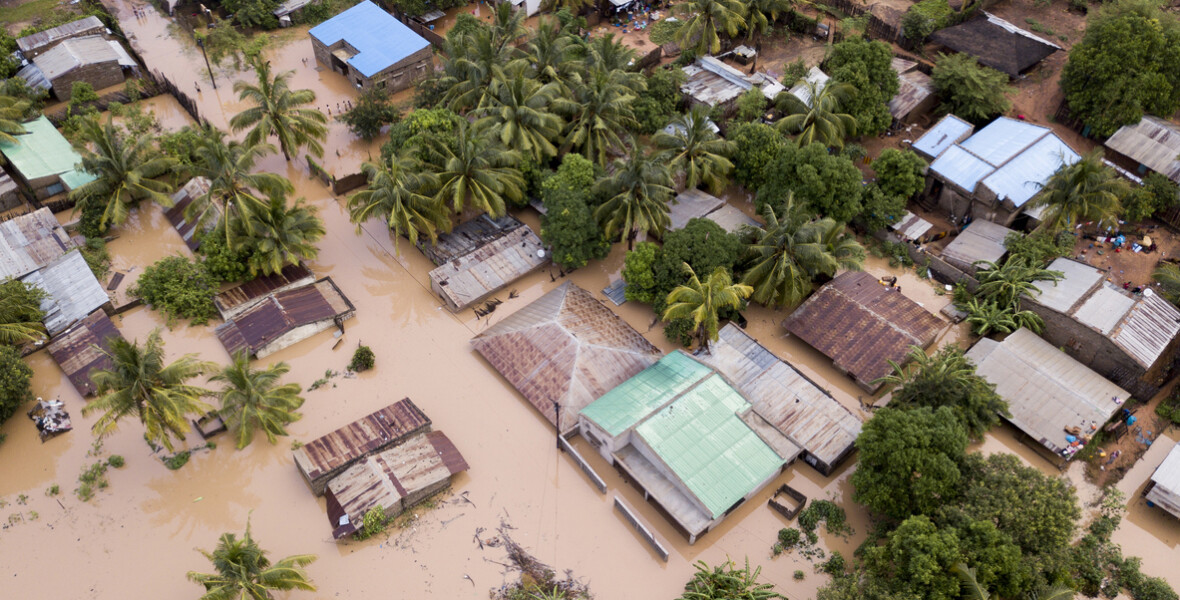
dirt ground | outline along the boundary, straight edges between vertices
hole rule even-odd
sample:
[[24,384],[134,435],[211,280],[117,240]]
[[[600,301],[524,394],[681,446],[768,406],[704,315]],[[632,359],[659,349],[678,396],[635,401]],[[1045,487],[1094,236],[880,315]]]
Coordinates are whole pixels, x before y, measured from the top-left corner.
[[1074,257],[1098,268],[1108,270],[1108,280],[1115,285],[1121,286],[1126,283],[1133,287],[1152,284],[1151,275],[1159,261],[1168,257],[1173,257],[1180,253],[1180,234],[1152,220],[1121,231],[1129,243],[1133,241],[1142,243],[1144,236],[1149,237],[1158,247],[1157,251],[1152,253],[1131,251],[1126,248],[1115,250],[1112,243],[1102,243],[1092,239],[1080,238],[1075,246]]
[[1174,429],[1167,421],[1155,414],[1155,408],[1164,399],[1170,396],[1178,380],[1173,380],[1145,404],[1133,410],[1137,420],[1121,438],[1104,443],[1100,448],[1101,452],[1094,455],[1087,463],[1086,474],[1099,487],[1118,482],[1128,473],[1160,437],[1170,429]]

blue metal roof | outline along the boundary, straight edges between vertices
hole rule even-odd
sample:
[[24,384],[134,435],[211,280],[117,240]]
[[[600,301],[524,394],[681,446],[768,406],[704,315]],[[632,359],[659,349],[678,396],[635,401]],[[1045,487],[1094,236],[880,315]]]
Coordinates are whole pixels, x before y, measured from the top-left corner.
[[311,29],[308,34],[329,47],[342,40],[357,50],[357,54],[346,61],[365,77],[370,77],[421,50],[429,46],[429,42],[369,0],[366,0]]
[[983,180],[983,185],[994,192],[1000,200],[1009,199],[1018,207],[1022,206],[1034,196],[1055,172],[1064,165],[1071,165],[1079,160],[1080,156],[1055,134],[1049,134]]
[[916,141],[912,145],[913,149],[932,158],[937,158],[948,148],[971,133],[974,129],[971,124],[953,115],[949,114],[944,117]]
[[960,187],[968,193],[973,193],[979,181],[994,171],[994,167],[978,157],[965,150],[959,145],[953,145],[945,150],[931,165],[930,169],[948,181]]
[[1000,166],[1050,132],[1048,128],[1006,117],[1000,117],[960,144],[964,148],[995,167]]

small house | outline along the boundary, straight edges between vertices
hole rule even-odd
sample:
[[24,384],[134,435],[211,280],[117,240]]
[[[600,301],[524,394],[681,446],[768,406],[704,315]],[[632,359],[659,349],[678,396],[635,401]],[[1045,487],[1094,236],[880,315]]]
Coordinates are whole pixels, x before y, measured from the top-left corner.
[[72,38],[104,35],[107,30],[98,17],[92,15],[17,39],[17,47],[27,60],[32,60],[64,41]]
[[750,89],[757,87],[768,100],[772,100],[786,88],[773,78],[763,73],[753,73],[748,75],[712,56],[705,56],[697,59],[695,63],[682,68],[687,78],[681,89],[693,104],[702,104],[711,108],[720,106],[727,111],[733,108],[738,97]]
[[46,330],[51,337],[56,335],[98,309],[111,310],[111,300],[103,286],[97,279],[79,250],[75,249],[22,278],[23,282],[39,288],[47,294],[41,302],[40,309],[45,313],[43,320]]
[[198,176],[191,179],[171,196],[173,206],[165,210],[165,216],[180,235],[190,250],[196,251],[200,246],[199,236],[209,232],[216,228],[221,217],[221,210],[216,202],[208,202],[207,214],[198,214],[186,215],[193,201],[209,192],[211,183],[207,178]]
[[6,172],[0,170],[0,212],[5,212],[16,208],[22,204],[23,200],[19,192],[19,187]]
[[90,378],[91,371],[98,369],[109,369],[113,367],[113,363],[107,354],[110,349],[110,341],[115,338],[123,339],[121,334],[104,311],[97,310],[53,338],[46,348],[80,395],[84,397],[94,394],[96,390]]
[[890,113],[895,123],[900,124],[908,123],[916,120],[931,112],[937,104],[938,100],[931,77],[918,69],[918,63],[895,57],[892,60],[892,66],[898,77],[899,86],[898,91],[888,104]]
[[309,30],[316,61],[325,67],[343,76],[360,90],[378,89],[393,93],[410,87],[416,82],[429,76],[433,70],[433,52],[428,41],[369,0],[363,1]]
[[67,102],[71,97],[73,84],[80,81],[89,84],[97,91],[124,82],[124,69],[136,69],[137,65],[116,41],[97,36],[66,39],[39,56],[33,61],[51,84],[54,95],[62,102]]
[[508,231],[477,247],[467,254],[451,260],[430,271],[431,288],[453,312],[461,311],[481,301],[497,291],[526,275],[539,269],[548,262],[542,240],[526,225],[522,224],[516,228]]
[[40,208],[33,212],[15,217],[0,224],[0,281],[10,279],[19,279],[54,261],[73,249],[75,245],[68,234],[48,208]]
[[895,223],[889,226],[903,241],[919,240],[929,232],[933,227],[932,223],[909,211],[905,211]]
[[974,126],[968,122],[952,114],[947,114],[911,145],[911,150],[931,162],[953,145],[963,142],[973,134]]
[[1013,233],[1020,234],[1002,226],[985,220],[972,222],[963,230],[941,251],[941,257],[953,266],[969,274],[974,274],[977,270],[975,263],[981,261],[997,263],[1008,253],[1004,241]]
[[740,210],[721,199],[699,189],[688,189],[678,193],[669,208],[670,225],[668,231],[683,229],[693,218],[705,218],[713,221],[729,233],[736,233],[746,226],[761,228],[760,223]]
[[806,106],[811,106],[813,100],[811,96],[810,89],[807,84],[813,84],[817,93],[822,92],[831,78],[818,67],[813,66],[809,70],[807,74],[788,91],[797,98]]
[[231,356],[242,351],[255,358],[262,358],[335,326],[343,333],[343,322],[355,316],[355,307],[328,276],[312,284],[269,294],[261,301],[235,315],[215,329],[215,333]]
[[1145,116],[1137,123],[1121,127],[1104,143],[1111,159],[1120,166],[1143,176],[1149,171],[1157,172],[1180,185],[1180,125],[1152,116]]
[[286,265],[280,272],[268,275],[263,275],[242,283],[235,287],[217,294],[214,298],[214,303],[223,320],[228,320],[259,303],[273,294],[315,283],[315,276],[302,262],[294,265]]
[[75,189],[93,180],[94,176],[78,169],[81,157],[70,143],[52,124],[46,117],[42,116],[21,125],[27,133],[15,135],[16,143],[0,142],[0,150],[8,160],[13,173],[40,200]]
[[424,236],[418,238],[417,246],[434,265],[441,266],[466,255],[525,225],[510,214],[493,220],[487,213],[458,225],[449,232],[439,234],[435,243],[431,244],[429,239]]
[[982,15],[957,25],[936,31],[931,36],[932,41],[954,51],[973,55],[982,64],[1007,74],[1015,79],[1061,48],[1055,44],[983,10]]
[[1146,500],[1165,510],[1176,518],[1180,518],[1180,444],[1174,444],[1164,460],[1152,475],[1150,486],[1145,494]]

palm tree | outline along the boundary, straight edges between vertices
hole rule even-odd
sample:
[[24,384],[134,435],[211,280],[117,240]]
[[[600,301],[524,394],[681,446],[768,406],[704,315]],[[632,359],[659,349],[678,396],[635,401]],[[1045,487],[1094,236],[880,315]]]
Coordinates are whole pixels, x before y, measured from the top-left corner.
[[486,128],[507,148],[513,148],[542,164],[547,158],[557,156],[557,149],[553,142],[560,134],[564,124],[560,116],[550,112],[550,107],[561,90],[557,83],[544,84],[526,74],[527,65],[519,62],[495,76],[483,107],[475,111],[476,116],[482,117],[475,123],[477,130]]
[[209,380],[223,384],[220,394],[221,406],[220,415],[235,439],[237,448],[241,449],[251,444],[256,429],[264,432],[272,445],[277,442],[276,436],[287,436],[285,425],[300,419],[301,415],[296,410],[303,405],[304,399],[300,397],[301,387],[295,383],[279,385],[279,380],[290,371],[290,366],[284,362],[273,364],[264,369],[251,369],[249,355],[243,351],[234,356],[232,363]]
[[645,231],[655,236],[661,236],[670,224],[668,201],[673,193],[671,172],[668,166],[660,157],[646,155],[638,144],[632,142],[630,156],[625,159],[615,159],[611,175],[597,182],[597,192],[607,196],[608,200],[596,208],[594,215],[602,227],[606,239],[628,239],[628,249],[633,248],[633,242],[638,232]]
[[1043,207],[1040,227],[1056,231],[1080,222],[1093,221],[1100,225],[1116,221],[1122,210],[1119,198],[1124,191],[1125,185],[1114,170],[1104,164],[1102,151],[1100,147],[1071,165],[1062,165],[1041,187],[1040,191],[1026,206],[1030,209]]
[[209,179],[209,190],[194,199],[186,210],[185,218],[200,223],[207,223],[220,218],[226,239],[230,241],[230,221],[240,218],[245,225],[252,226],[252,216],[266,208],[266,196],[292,193],[294,188],[290,181],[277,174],[266,172],[255,172],[255,165],[258,159],[275,151],[275,147],[268,143],[247,144],[233,140],[226,142],[224,132],[212,126],[207,126],[194,151],[195,164],[192,168],[193,174]]
[[546,0],[543,4],[543,9],[555,12],[562,9],[568,9],[572,14],[577,15],[581,13],[583,9],[594,6],[594,0]]
[[873,383],[882,383],[892,387],[891,407],[911,408],[948,406],[955,410],[971,439],[981,439],[986,432],[999,422],[999,416],[1010,417],[1007,404],[995,391],[995,386],[977,374],[974,367],[961,349],[951,345],[930,356],[920,347],[912,346],[906,358],[910,368],[903,368],[899,363],[888,360],[893,372]]
[[1043,322],[1040,317],[1031,311],[1021,310],[1010,305],[1002,305],[994,301],[982,300],[978,298],[973,298],[961,307],[968,315],[965,320],[972,328],[974,335],[985,336],[992,332],[1003,333],[1011,333],[1022,327],[1029,329],[1035,333],[1039,333],[1043,328]]
[[264,551],[252,537],[249,521],[244,535],[240,540],[232,533],[223,533],[216,548],[212,552],[200,551],[212,563],[216,573],[208,574],[191,571],[187,573],[187,579],[204,586],[206,592],[200,600],[273,600],[272,591],[287,591],[296,589],[310,591],[316,590],[304,568],[317,558],[313,555],[296,555],[286,557],[272,564]]
[[279,273],[285,266],[297,264],[303,260],[312,260],[319,254],[316,244],[326,233],[323,221],[317,216],[314,208],[305,205],[302,198],[296,200],[293,206],[288,206],[285,194],[270,195],[270,199],[264,209],[251,216],[247,224],[244,219],[235,219],[231,225],[233,246],[245,250],[248,254],[247,264],[251,275]]
[[146,136],[133,139],[121,133],[109,117],[104,125],[95,118],[82,120],[79,136],[83,143],[81,169],[95,176],[94,180],[72,190],[69,195],[72,200],[83,203],[100,202],[104,207],[99,226],[104,230],[111,225],[119,226],[128,218],[130,207],[144,199],[150,199],[166,207],[173,206],[169,194],[173,188],[169,183],[153,179],[168,173],[176,161],[157,152],[151,138]]
[[[568,90],[568,81],[579,68],[579,64],[574,57],[574,37],[563,30],[558,20],[551,17],[544,17],[539,22],[528,44],[526,58],[536,74],[537,79],[544,83],[557,83],[564,91]],[[584,0],[566,0],[579,3]]]
[[661,318],[665,321],[680,318],[691,318],[702,350],[708,354],[708,343],[718,338],[719,320],[719,312],[726,308],[740,310],[745,299],[753,293],[753,287],[743,284],[734,284],[728,271],[722,267],[717,267],[703,284],[689,265],[684,262],[684,268],[689,277],[689,282],[672,290],[667,297],[667,307]]
[[394,235],[395,253],[398,247],[397,236],[405,236],[416,246],[420,235],[426,235],[432,244],[437,241],[439,231],[450,231],[451,220],[445,205],[433,196],[433,189],[438,185],[437,177],[432,173],[415,169],[412,157],[406,156],[400,157],[392,156],[387,163],[364,163],[362,169],[368,178],[368,187],[353,194],[348,203],[351,221],[359,227],[364,221],[377,214],[387,217],[388,226]]
[[1161,263],[1153,273],[1152,278],[1156,281],[1160,283],[1160,292],[1170,301],[1174,303],[1180,303],[1180,266],[1173,263]]
[[560,101],[554,108],[570,116],[570,120],[564,140],[563,152],[577,152],[600,165],[605,165],[610,154],[623,148],[622,134],[636,125],[631,105],[635,97],[625,82],[626,78],[622,71],[608,71],[601,68],[593,68],[584,77],[578,76],[573,83],[574,95],[573,99]]
[[251,128],[243,142],[248,145],[260,144],[273,135],[278,138],[279,146],[286,160],[290,161],[292,153],[305,146],[316,156],[323,156],[322,141],[327,137],[326,116],[317,109],[304,107],[315,102],[316,96],[313,90],[290,90],[290,81],[294,70],[272,75],[269,61],[256,57],[250,63],[257,72],[257,84],[253,85],[243,81],[236,81],[233,88],[241,100],[249,102],[255,105],[239,113],[230,120],[231,129],[236,132]]
[[746,27],[746,6],[737,0],[690,0],[677,6],[685,21],[675,34],[675,41],[685,51],[692,51],[698,55],[715,54],[721,51],[721,35],[733,37]]
[[514,46],[499,46],[493,33],[486,29],[480,29],[472,34],[459,36],[456,40],[447,40],[446,51],[451,58],[445,64],[440,86],[447,90],[442,99],[453,112],[460,113],[483,106],[493,79],[501,69],[512,61],[518,52]]
[[583,76],[595,70],[601,70],[612,74],[613,79],[637,94],[646,90],[646,80],[642,73],[631,70],[637,56],[635,50],[622,41],[622,37],[617,37],[612,32],[602,36],[596,36],[581,44],[581,54],[584,61]]
[[425,140],[429,162],[438,177],[438,190],[436,199],[445,204],[449,204],[456,213],[461,213],[468,205],[489,214],[495,219],[507,213],[506,200],[516,201],[522,199],[525,182],[516,165],[520,164],[519,152],[502,147],[487,131],[478,131],[464,120],[460,120],[456,132],[455,148],[435,137]]
[[9,280],[0,283],[0,344],[19,344],[44,338],[45,329],[41,321],[44,315],[40,308],[40,300],[46,295],[40,289],[16,280]]
[[1024,258],[1012,257],[999,266],[989,261],[979,261],[975,263],[977,269],[976,278],[980,283],[975,293],[980,298],[994,302],[1001,306],[1018,306],[1021,297],[1039,295],[1040,291],[1033,282],[1040,281],[1058,281],[1063,277],[1063,273],[1042,268],[1034,265]]
[[829,218],[810,220],[794,204],[793,194],[788,196],[780,215],[776,215],[769,205],[765,209],[766,228],[757,233],[757,239],[746,247],[745,261],[748,266],[741,281],[753,288],[752,300],[767,306],[780,307],[797,305],[810,294],[816,277],[833,277],[840,269],[861,270],[865,257],[865,250],[852,235],[845,233],[843,225]]
[[814,82],[804,81],[810,101],[806,103],[790,92],[781,92],[776,100],[780,110],[789,113],[775,124],[783,133],[798,133],[797,143],[802,147],[818,141],[828,147],[843,148],[845,138],[856,133],[857,119],[849,114],[841,112],[843,103],[856,91],[851,84],[829,82],[821,88]]
[[720,137],[714,130],[715,125],[709,118],[709,111],[705,105],[694,105],[687,114],[680,115],[671,123],[672,133],[657,132],[651,140],[656,147],[667,151],[673,172],[684,175],[683,186],[687,189],[694,189],[703,183],[713,195],[720,194],[728,184],[728,176],[735,167],[725,155],[733,151],[736,145]]
[[794,4],[793,0],[751,0],[748,5],[747,24],[747,37],[752,38],[757,34],[766,35],[770,34],[773,25],[781,15],[789,12]]
[[[963,563],[958,563],[950,569],[959,577],[961,584],[961,594],[970,600],[992,600],[993,597],[987,589],[976,580],[976,570]],[[1073,600],[1076,593],[1072,588],[1061,586],[1052,586],[1042,588],[1029,593],[1027,600]]]
[[20,144],[15,135],[27,133],[22,124],[30,106],[30,102],[10,96],[0,96],[0,143],[13,144]]
[[172,436],[183,441],[189,429],[188,415],[205,413],[211,408],[200,399],[212,395],[209,390],[185,383],[191,379],[216,369],[212,363],[200,361],[195,354],[187,354],[169,364],[164,364],[164,348],[158,329],[151,332],[143,346],[119,337],[109,339],[109,350],[103,352],[112,363],[111,368],[92,370],[90,377],[96,388],[97,397],[83,407],[83,414],[102,413],[91,429],[100,440],[116,430],[120,420],[130,415],[138,418],[146,429],[145,438],[151,446],[173,450]]
[[492,13],[492,22],[489,30],[498,49],[502,50],[508,48],[528,32],[525,22],[527,15],[524,10],[519,10],[509,2],[498,4]]

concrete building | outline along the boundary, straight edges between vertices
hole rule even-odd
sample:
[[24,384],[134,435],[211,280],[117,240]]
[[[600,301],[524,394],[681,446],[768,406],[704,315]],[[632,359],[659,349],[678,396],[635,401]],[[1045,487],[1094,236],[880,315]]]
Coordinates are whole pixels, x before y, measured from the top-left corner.
[[746,91],[755,87],[759,88],[766,98],[773,101],[777,94],[785,90],[784,86],[773,78],[763,73],[755,73],[748,75],[712,56],[705,56],[697,59],[695,63],[682,68],[687,78],[681,89],[693,104],[702,104],[711,107],[721,106],[725,111],[732,110],[738,97]]
[[431,288],[444,302],[451,311],[458,312],[479,302],[506,286],[543,266],[549,262],[541,239],[527,225],[521,224],[514,229],[504,231],[498,236],[477,247],[470,252],[447,262],[430,271]]
[[311,284],[270,294],[261,301],[235,315],[215,329],[215,333],[229,353],[245,352],[254,358],[262,358],[333,327],[343,331],[343,322],[355,316],[355,308],[329,277]]
[[1152,475],[1150,488],[1146,491],[1145,498],[1150,502],[1163,509],[1175,517],[1180,519],[1180,444],[1176,444],[1171,449],[1168,455]]
[[405,89],[431,74],[433,67],[433,53],[428,41],[369,0],[365,0],[309,30],[316,60],[323,66],[344,76],[359,89],[379,89],[394,92]]
[[1057,45],[1033,34],[983,10],[981,15],[957,25],[939,30],[931,35],[931,40],[952,50],[975,56],[981,64],[1003,72],[1014,78],[1018,77],[1061,48]]
[[135,69],[137,65],[116,42],[97,36],[66,39],[39,56],[33,61],[50,83],[54,94],[60,101],[67,102],[72,94],[72,87],[75,82],[89,83],[96,91],[124,82],[124,69]]
[[924,158],[928,161],[932,161],[953,145],[963,142],[974,133],[974,126],[968,122],[952,114],[947,114],[911,145],[911,150]]
[[45,116],[41,116],[36,119],[22,124],[26,132],[15,136],[17,143],[0,142],[0,150],[8,160],[13,173],[40,200],[75,189],[93,180],[94,176],[78,169],[81,157],[73,147]]

